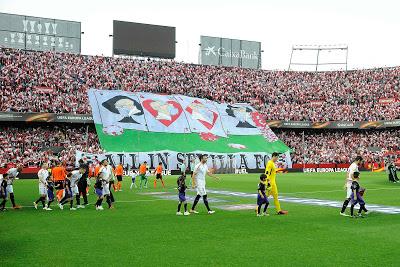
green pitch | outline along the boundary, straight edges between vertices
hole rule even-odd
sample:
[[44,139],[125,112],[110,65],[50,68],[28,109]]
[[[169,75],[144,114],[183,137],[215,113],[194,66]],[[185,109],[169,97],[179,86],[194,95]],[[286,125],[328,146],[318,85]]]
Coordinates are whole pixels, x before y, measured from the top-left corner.
[[[215,194],[209,194],[211,207],[215,208],[216,214],[208,215],[201,200],[198,207],[199,215],[175,216],[177,201],[166,198],[176,195],[175,185],[176,177],[166,177],[167,190],[153,188],[153,176],[149,182],[149,189],[129,191],[130,178],[124,177],[123,192],[114,192],[117,202],[114,210],[95,211],[93,204],[84,210],[70,211],[66,209],[62,211],[53,203],[53,211],[34,210],[31,203],[38,198],[37,180],[17,180],[14,185],[17,203],[26,207],[21,210],[0,213],[0,266],[217,266],[398,266],[400,258],[398,250],[400,246],[400,215],[373,213],[362,219],[352,219],[340,216],[337,208],[281,202],[282,207],[290,213],[286,216],[256,217],[253,210],[230,211],[218,209],[217,206],[240,204],[255,204],[255,199]],[[342,201],[345,195],[343,190],[344,174],[323,174],[278,174],[277,181],[280,195],[287,197],[313,198]],[[400,206],[399,184],[388,184],[384,173],[361,173],[362,185],[367,188],[365,198],[367,203]],[[221,175],[222,180],[217,182],[210,179],[207,185],[209,189],[256,193],[258,178],[256,174],[243,175]],[[94,203],[94,195],[90,192],[90,203]],[[140,194],[165,191],[165,194]],[[272,206],[270,213],[275,213]]]

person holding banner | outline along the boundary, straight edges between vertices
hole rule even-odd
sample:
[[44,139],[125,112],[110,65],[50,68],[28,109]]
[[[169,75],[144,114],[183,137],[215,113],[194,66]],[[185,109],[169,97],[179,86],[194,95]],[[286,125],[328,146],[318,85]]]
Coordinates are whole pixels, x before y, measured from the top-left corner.
[[281,208],[278,197],[278,191],[276,181],[276,169],[275,164],[277,161],[279,157],[279,153],[275,152],[273,154],[272,152],[271,160],[269,160],[266,166],[265,173],[267,176],[267,182],[271,185],[271,189],[268,193],[268,196],[273,196],[274,200],[275,209],[276,209],[278,215],[283,215],[287,214],[287,211],[283,211]]
[[147,188],[147,182],[148,182],[146,174],[147,170],[147,163],[145,160],[144,163],[140,166],[139,171],[140,180],[140,184],[139,188],[142,189],[142,184],[144,180],[144,187]]
[[117,180],[116,191],[122,191],[121,186],[122,188],[122,182],[124,169],[123,168],[122,163],[119,163],[115,169],[115,173]]
[[165,189],[165,186],[162,175],[163,168],[162,167],[162,163],[160,162],[156,168],[155,172],[156,176],[156,179],[154,181],[154,188],[156,188],[157,184],[157,180],[159,179],[161,181],[163,189],[164,187]]
[[66,170],[61,161],[57,161],[56,166],[51,171],[52,181],[53,179],[56,191],[56,196],[58,201],[59,201],[63,198],[64,190],[64,182],[67,175],[67,174]]

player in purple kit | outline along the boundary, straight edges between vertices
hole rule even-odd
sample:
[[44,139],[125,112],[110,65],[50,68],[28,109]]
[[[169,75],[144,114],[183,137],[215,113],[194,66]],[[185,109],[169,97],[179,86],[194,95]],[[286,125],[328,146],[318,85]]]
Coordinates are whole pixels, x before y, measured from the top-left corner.
[[[269,203],[268,198],[266,192],[267,189],[268,191],[271,187],[270,184],[266,184],[267,175],[265,174],[261,174],[260,177],[260,182],[258,185],[257,204],[258,205],[257,210],[257,217],[266,215],[267,216],[270,214],[267,214],[267,210]],[[262,214],[261,212],[261,208],[264,203],[265,205],[263,212]]]
[[[183,215],[187,216],[191,214],[187,211],[187,205],[185,193],[187,187],[185,183],[186,176],[187,175],[183,174],[178,178],[177,182],[178,188],[178,195],[179,201],[176,215]],[[184,213],[183,213],[180,211],[182,203],[184,206]]]
[[71,186],[71,175],[67,175],[67,176],[64,182],[64,196],[60,201],[58,205],[61,210],[63,210],[64,206],[67,202],[70,202],[70,210],[75,210],[73,209],[72,208],[72,203],[71,199],[73,198]]
[[0,204],[0,211],[4,211],[6,210],[5,206],[7,199],[7,181],[0,176],[1,180],[0,178],[0,199],[2,200]]
[[53,202],[55,197],[54,196],[54,184],[52,180],[48,180],[47,187],[47,197],[48,201],[47,206],[47,210],[50,211],[52,210],[50,206],[52,202]]
[[351,195],[351,217],[355,218],[354,213],[354,206],[358,203],[360,207],[358,213],[358,217],[363,217],[362,215],[362,211],[363,211],[367,214],[369,213],[367,209],[365,207],[365,202],[363,198],[364,192],[365,192],[365,188],[361,188],[358,182],[359,180],[359,172],[354,172],[353,177],[353,181],[351,187],[352,192]]

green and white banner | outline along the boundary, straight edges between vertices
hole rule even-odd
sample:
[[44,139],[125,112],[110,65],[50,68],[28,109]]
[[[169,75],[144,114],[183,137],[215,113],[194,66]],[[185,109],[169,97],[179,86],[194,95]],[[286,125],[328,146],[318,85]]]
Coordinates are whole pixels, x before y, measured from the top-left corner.
[[112,90],[102,90],[90,89],[89,94],[89,101],[92,108],[93,118],[102,148],[108,152],[148,152],[167,151],[177,153],[190,153],[199,152],[211,154],[245,153],[270,154],[274,152],[284,153],[290,150],[283,142],[279,140],[266,124],[264,117],[248,104],[221,104],[209,100],[179,95],[164,95],[139,92],[135,93],[131,92]]

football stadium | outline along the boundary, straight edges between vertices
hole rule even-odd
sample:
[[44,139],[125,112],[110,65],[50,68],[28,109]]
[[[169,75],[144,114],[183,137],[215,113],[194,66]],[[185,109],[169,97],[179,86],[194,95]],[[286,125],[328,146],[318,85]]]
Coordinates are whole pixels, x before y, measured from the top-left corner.
[[395,33],[400,24],[397,12],[400,5],[392,1],[242,1],[103,1],[1,0],[0,8],[0,266],[395,266],[399,266],[400,226],[400,71],[399,37]]

